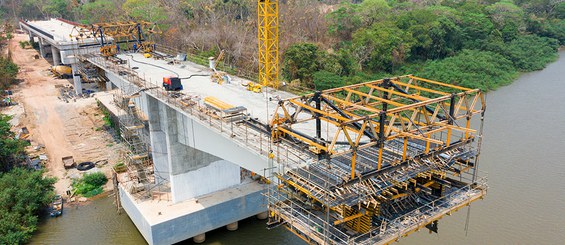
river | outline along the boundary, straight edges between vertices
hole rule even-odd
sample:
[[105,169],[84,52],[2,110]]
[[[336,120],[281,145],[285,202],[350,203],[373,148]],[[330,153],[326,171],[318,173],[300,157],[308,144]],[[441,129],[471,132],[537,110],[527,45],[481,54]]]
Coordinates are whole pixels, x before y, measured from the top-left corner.
[[[562,244],[565,239],[565,58],[565,51],[561,51],[559,59],[543,70],[524,74],[512,84],[489,93],[487,97],[487,109],[484,127],[484,136],[480,164],[480,169],[489,173],[489,191],[486,198],[473,203],[470,210],[469,229],[465,231],[468,209],[463,209],[439,221],[439,234],[429,234],[425,229],[402,239],[400,244]],[[38,233],[34,237],[31,244],[145,244],[144,240],[126,214],[117,215],[110,198],[101,198],[86,206],[65,209],[64,217],[43,220]],[[304,244],[291,233],[281,228],[266,230],[264,222],[253,218],[240,222],[238,231],[229,232],[224,229],[207,233],[206,244]]]

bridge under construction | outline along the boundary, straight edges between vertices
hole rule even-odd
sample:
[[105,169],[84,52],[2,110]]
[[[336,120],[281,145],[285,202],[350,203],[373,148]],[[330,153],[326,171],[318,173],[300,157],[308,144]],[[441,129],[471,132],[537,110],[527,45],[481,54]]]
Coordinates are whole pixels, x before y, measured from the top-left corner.
[[[483,197],[488,189],[486,175],[478,170],[485,105],[484,94],[480,91],[409,75],[389,78],[311,93],[300,96],[270,87],[260,85],[219,71],[213,62],[207,67],[184,61],[185,54],[151,43],[142,44],[145,39],[141,34],[143,26],[132,23],[98,26],[96,30],[86,30],[75,23],[59,20],[50,20],[43,22],[22,22],[20,27],[39,39],[41,49],[48,43],[58,61],[72,66],[75,88],[79,94],[81,82],[87,79],[78,72],[87,69],[104,84],[100,89],[111,95],[112,99],[100,102],[118,117],[122,139],[130,151],[123,156],[127,171],[115,175],[118,202],[150,244],[170,244],[192,238],[197,242],[203,242],[208,231],[225,226],[230,230],[237,229],[237,221],[259,214],[263,218],[268,217],[267,228],[285,227],[311,244],[387,244],[425,227],[437,232],[437,220]],[[112,28],[126,32],[133,30],[117,26],[135,27],[137,37],[116,34],[110,43],[100,43],[100,36],[96,36],[100,28]],[[67,38],[72,30],[81,30],[79,36]],[[264,57],[278,58],[278,52]],[[51,28],[58,25],[67,27],[60,29]]]

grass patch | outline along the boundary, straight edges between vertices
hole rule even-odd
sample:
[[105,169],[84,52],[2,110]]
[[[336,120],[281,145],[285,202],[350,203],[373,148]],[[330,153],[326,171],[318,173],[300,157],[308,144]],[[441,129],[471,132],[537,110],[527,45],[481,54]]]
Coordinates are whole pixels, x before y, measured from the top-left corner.
[[76,194],[81,195],[85,197],[90,197],[95,196],[103,192],[103,186],[108,180],[104,174],[100,172],[94,172],[96,173],[85,174],[81,179],[73,181],[72,185],[73,189]]

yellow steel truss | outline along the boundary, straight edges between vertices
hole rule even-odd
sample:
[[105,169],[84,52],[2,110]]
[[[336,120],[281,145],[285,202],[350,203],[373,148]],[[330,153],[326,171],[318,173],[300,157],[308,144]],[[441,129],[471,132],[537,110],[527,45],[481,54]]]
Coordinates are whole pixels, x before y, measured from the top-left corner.
[[[381,166],[384,142],[395,139],[403,140],[402,161],[407,160],[407,145],[409,140],[417,140],[426,142],[426,153],[430,151],[431,143],[436,147],[443,147],[450,146],[452,135],[455,131],[460,132],[461,138],[466,140],[475,136],[476,130],[470,128],[470,120],[472,116],[483,112],[485,108],[484,96],[480,90],[466,88],[409,75],[399,77],[374,81],[326,90],[321,92],[287,99],[280,102],[270,123],[274,131],[274,140],[279,141],[278,137],[290,136],[316,149],[314,152],[326,153],[331,157],[352,154],[352,164],[351,178],[355,178],[356,151],[375,146],[379,147],[378,170]],[[293,130],[292,126],[312,120],[318,120],[318,124],[322,121],[326,122],[335,129],[333,135],[329,135],[330,139],[323,139]],[[350,148],[336,147],[339,138],[345,138]],[[458,125],[457,120],[466,120],[464,124]]]
[[274,88],[279,88],[279,80],[278,76],[279,72],[279,25],[278,0],[258,0],[258,32],[259,64],[259,83],[264,86],[270,86]]
[[[80,41],[86,39],[94,38],[99,42],[102,47],[100,49],[103,56],[114,56],[117,52],[117,43],[130,42],[136,42],[140,44],[140,47],[143,52],[152,52],[154,43],[147,40],[151,35],[158,34],[163,34],[159,28],[155,23],[145,22],[146,21],[136,22],[131,21],[127,22],[100,23],[89,25],[75,26],[69,36],[74,40]],[[106,38],[111,37],[114,44],[110,46],[106,46],[109,42]]]

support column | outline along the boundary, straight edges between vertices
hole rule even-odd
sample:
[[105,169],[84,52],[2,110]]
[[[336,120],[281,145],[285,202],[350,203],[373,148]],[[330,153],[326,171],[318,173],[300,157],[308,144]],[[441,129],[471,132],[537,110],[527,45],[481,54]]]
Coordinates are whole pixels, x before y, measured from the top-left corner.
[[237,221],[232,223],[231,223],[226,226],[227,230],[230,231],[236,231],[238,228],[238,223]]
[[29,35],[29,40],[30,44],[33,44],[35,42],[33,34],[30,32]]
[[39,46],[40,54],[42,58],[45,58],[45,52],[43,44],[44,42],[41,37],[38,37],[39,41]]
[[52,54],[53,64],[55,66],[59,65],[61,62],[61,58],[59,48],[58,50],[55,46],[51,45],[51,50]]
[[82,83],[80,75],[78,71],[78,64],[74,63],[76,64],[72,64],[72,69],[74,85],[75,91],[77,95],[82,94]]
[[204,242],[205,240],[205,233],[200,234],[198,235],[193,237],[193,239],[194,243],[195,243],[199,244]]
[[261,220],[264,220],[268,218],[268,211],[267,211],[260,213],[256,215],[257,218]]

